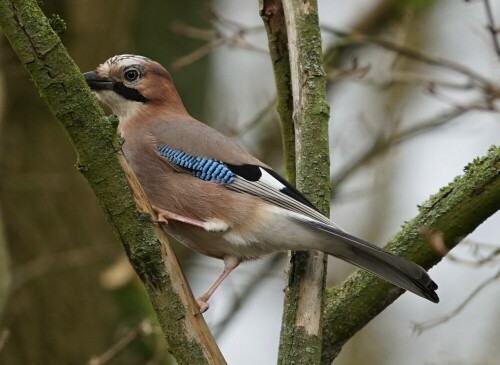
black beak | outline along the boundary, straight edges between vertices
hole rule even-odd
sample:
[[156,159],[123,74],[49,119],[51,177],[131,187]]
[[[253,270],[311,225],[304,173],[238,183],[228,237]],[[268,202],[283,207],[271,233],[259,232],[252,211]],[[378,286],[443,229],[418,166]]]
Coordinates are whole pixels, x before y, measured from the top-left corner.
[[87,83],[92,90],[113,90],[113,86],[114,84],[113,80],[109,78],[105,78],[98,76],[96,72],[94,71],[91,71],[83,73],[83,75]]

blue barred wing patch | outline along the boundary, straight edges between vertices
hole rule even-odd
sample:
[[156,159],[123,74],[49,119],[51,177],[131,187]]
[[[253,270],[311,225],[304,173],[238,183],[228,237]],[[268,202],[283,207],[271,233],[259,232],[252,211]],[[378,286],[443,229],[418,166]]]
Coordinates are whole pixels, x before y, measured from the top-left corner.
[[228,166],[221,161],[204,157],[193,156],[180,150],[174,149],[167,146],[162,146],[157,148],[159,154],[173,164],[183,167],[191,171],[192,174],[196,177],[206,181],[215,181],[224,184],[231,184],[234,180],[234,174],[228,167]]

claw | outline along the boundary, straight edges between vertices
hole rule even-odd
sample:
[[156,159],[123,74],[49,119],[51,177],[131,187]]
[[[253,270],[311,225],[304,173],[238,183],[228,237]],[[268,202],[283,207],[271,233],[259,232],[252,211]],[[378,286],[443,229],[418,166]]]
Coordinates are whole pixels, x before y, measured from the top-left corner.
[[205,300],[200,297],[196,299],[199,307],[199,312],[196,313],[196,315],[200,315],[207,311],[209,308],[210,307],[206,300]]
[[233,270],[240,264],[241,260],[240,258],[233,256],[224,256],[224,268],[222,272],[218,276],[212,285],[208,289],[206,292],[196,299],[199,307],[199,312],[195,315],[200,315],[209,309],[208,301],[216,289],[231,272]]

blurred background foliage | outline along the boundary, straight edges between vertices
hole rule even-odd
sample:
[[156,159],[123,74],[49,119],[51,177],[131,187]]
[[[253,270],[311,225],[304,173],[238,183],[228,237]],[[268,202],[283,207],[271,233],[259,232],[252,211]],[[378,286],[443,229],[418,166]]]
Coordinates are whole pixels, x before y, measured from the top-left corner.
[[[129,336],[133,343],[108,363],[113,364],[170,364],[161,335],[157,335],[149,302],[112,236],[103,215],[83,177],[74,168],[76,157],[65,135],[39,96],[6,40],[0,40],[0,364],[83,364]],[[332,112],[331,131],[332,175],[335,186],[333,217],[345,229],[374,242],[383,242],[416,212],[416,206],[459,173],[462,167],[475,156],[484,154],[488,146],[499,139],[498,115],[470,109],[475,119],[460,118],[461,124],[421,139],[419,143],[409,139],[401,149],[390,138],[386,149],[375,149],[356,169],[349,171],[357,159],[384,137],[434,118],[451,106],[465,104],[470,97],[457,90],[434,92],[424,83],[402,82],[401,75],[446,76],[456,81],[455,75],[424,69],[419,62],[375,49],[372,44],[349,42],[324,31],[324,54]],[[282,172],[279,123],[273,110],[274,82],[257,0],[182,1],[96,0],[45,0],[42,7],[46,15],[58,14],[66,23],[67,31],[60,36],[82,71],[90,70],[114,54],[135,53],[151,57],[169,68],[189,113],[237,139],[260,158]],[[474,310],[489,314],[492,308],[476,306],[464,322],[456,321],[416,338],[406,326],[410,320],[417,322],[449,313],[467,295],[486,274],[477,269],[472,273],[445,262],[432,272],[440,283],[442,304],[433,308],[405,295],[347,344],[337,364],[375,364],[468,363],[487,364],[500,356],[491,339],[498,338],[498,316],[493,320],[476,321]],[[350,2],[319,0],[320,24],[392,39],[399,44],[468,63],[474,69],[487,71],[492,80],[498,79],[498,63],[485,30],[485,13],[464,2],[421,0],[358,0]],[[245,364],[272,363],[276,360],[285,260],[277,255],[239,269],[214,298],[206,318],[215,331],[229,363]],[[214,277],[222,264],[199,257],[177,245],[176,250],[196,294]],[[340,282],[354,268],[330,259],[329,285]],[[460,347],[453,334],[470,329],[470,350],[448,350]],[[499,225],[498,216],[477,239],[490,242]],[[153,334],[143,334],[137,326],[147,317],[153,321]],[[470,12],[469,27],[458,28],[457,24]],[[498,286],[490,302],[498,302]],[[500,20],[498,5],[495,13]]]

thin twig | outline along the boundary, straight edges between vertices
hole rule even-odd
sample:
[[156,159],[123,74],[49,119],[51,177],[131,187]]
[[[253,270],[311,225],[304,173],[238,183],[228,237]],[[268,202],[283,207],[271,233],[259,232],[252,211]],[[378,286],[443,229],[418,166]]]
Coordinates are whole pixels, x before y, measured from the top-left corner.
[[487,19],[488,23],[486,28],[490,32],[495,52],[500,59],[500,46],[498,40],[498,30],[495,24],[493,13],[491,7],[489,0],[483,0],[483,2],[485,9]]
[[426,86],[426,88],[430,90],[435,89],[436,86],[453,89],[464,90],[470,90],[474,87],[473,83],[469,82],[457,82],[437,79],[429,76],[410,72],[402,71],[393,71],[390,76],[391,76],[390,82],[394,83],[403,84],[422,84]]
[[186,55],[182,56],[178,58],[173,62],[171,66],[173,70],[178,70],[182,68],[192,64],[201,59],[209,54],[214,50],[224,44],[224,38],[217,38],[205,44],[191,52]]
[[485,97],[481,100],[477,100],[477,101],[471,108],[468,105],[458,104],[456,98],[442,92],[437,89],[430,89],[428,90],[434,98],[443,103],[451,105],[459,109],[469,108],[472,110],[483,111],[490,111],[494,112],[498,111],[498,109],[494,102],[498,97],[499,95]]
[[49,273],[63,271],[78,268],[97,263],[110,255],[113,250],[106,246],[92,246],[83,248],[70,250],[64,252],[48,254],[34,259],[22,265],[13,272],[12,277],[12,281],[10,287],[10,292],[15,292],[31,281]]
[[326,77],[328,81],[336,81],[342,78],[350,77],[354,77],[363,80],[370,70],[372,66],[359,66],[357,60],[355,59],[350,67],[346,68],[333,68],[327,71]]
[[174,33],[191,39],[200,40],[208,42],[220,37],[219,31],[213,29],[201,28],[193,26],[188,25],[183,23],[176,23],[172,25],[171,29]]
[[216,11],[214,7],[212,7],[211,6],[209,15],[211,19],[212,20],[217,24],[223,27],[234,30],[239,31],[243,29],[259,29],[257,30],[262,31],[265,29],[261,26],[251,27],[246,27],[240,23],[230,18],[226,17],[221,13],[217,11]]
[[[474,84],[470,82],[457,82],[438,79],[429,76],[411,72],[401,71],[395,71],[397,70],[391,72],[387,79],[381,81],[371,78],[364,77],[358,73],[351,73],[354,77],[358,77],[362,81],[370,85],[380,87],[383,89],[387,89],[397,84],[408,84],[412,85],[423,86],[432,93],[438,87],[459,90],[470,90],[474,88]],[[330,81],[330,72],[328,75]]]
[[372,145],[353,161],[345,168],[331,178],[332,184],[336,189],[341,184],[356,171],[379,155],[385,152],[391,148],[419,135],[428,130],[437,128],[446,124],[472,110],[483,109],[481,105],[476,102],[473,102],[467,105],[457,106],[438,115],[422,121],[414,123],[412,127],[409,127],[402,131],[394,133],[390,133],[387,137],[382,130],[380,136],[376,137]]
[[231,47],[235,47],[268,54],[268,51],[252,44],[244,37],[249,33],[257,31],[262,31],[264,27],[245,27],[241,25],[235,29],[232,33],[227,35],[212,29],[204,29],[182,24],[176,24],[172,27],[172,31],[184,37],[206,41],[207,43],[198,48],[186,55],[180,57],[173,62],[172,68],[177,70],[193,63],[206,56],[218,48],[224,45]]
[[473,299],[485,288],[500,278],[500,269],[496,274],[486,280],[473,291],[462,303],[449,313],[446,315],[435,319],[420,323],[413,323],[413,331],[419,335],[425,331],[429,329],[437,326],[448,321],[458,315],[469,303]]
[[108,363],[125,350],[132,342],[141,337],[147,336],[153,333],[153,326],[149,319],[144,319],[134,328],[130,330],[120,339],[111,347],[101,354],[93,357],[88,361],[87,365],[103,365]]
[[468,67],[454,61],[425,53],[401,44],[396,43],[390,40],[354,32],[347,32],[328,26],[322,26],[322,29],[343,38],[346,44],[363,44],[370,43],[390,51],[396,52],[401,56],[411,58],[430,65],[452,70],[465,76],[489,93],[498,93],[496,86],[492,84],[489,80]]
[[465,239],[461,242],[463,246],[464,245],[470,245],[474,250],[478,250],[483,248],[485,249],[496,250],[498,246],[494,244],[479,242],[469,239]]
[[231,137],[235,137],[237,136],[241,138],[247,133],[253,129],[264,120],[267,115],[271,113],[275,109],[277,100],[276,96],[271,98],[269,102],[262,108],[248,121],[244,123],[240,126],[236,128],[227,127],[227,131],[226,134]]
[[450,254],[447,255],[447,259],[448,259],[459,264],[465,265],[473,267],[479,267],[489,263],[495,263],[498,258],[499,258],[500,254],[500,248],[498,248],[486,256],[477,260],[466,260],[462,258],[460,258],[454,255]]
[[214,336],[219,339],[223,333],[232,319],[233,319],[247,299],[252,295],[259,286],[259,285],[263,283],[262,277],[267,275],[276,267],[279,262],[283,260],[284,256],[281,252],[272,256],[265,265],[259,272],[254,274],[250,281],[244,287],[241,295],[240,295],[232,301],[230,310],[223,319],[218,323],[216,325],[213,330]]
[[466,91],[474,89],[475,85],[471,82],[460,82],[438,79],[433,77],[412,72],[391,70],[386,79],[378,75],[375,77],[369,77],[370,65],[360,67],[356,62],[352,67],[344,68],[336,68],[328,70],[327,75],[328,82],[335,82],[341,79],[345,79],[360,82],[367,85],[379,88],[383,90],[388,89],[396,85],[403,84],[419,86],[423,86],[428,91],[432,94],[436,94],[437,87]]

